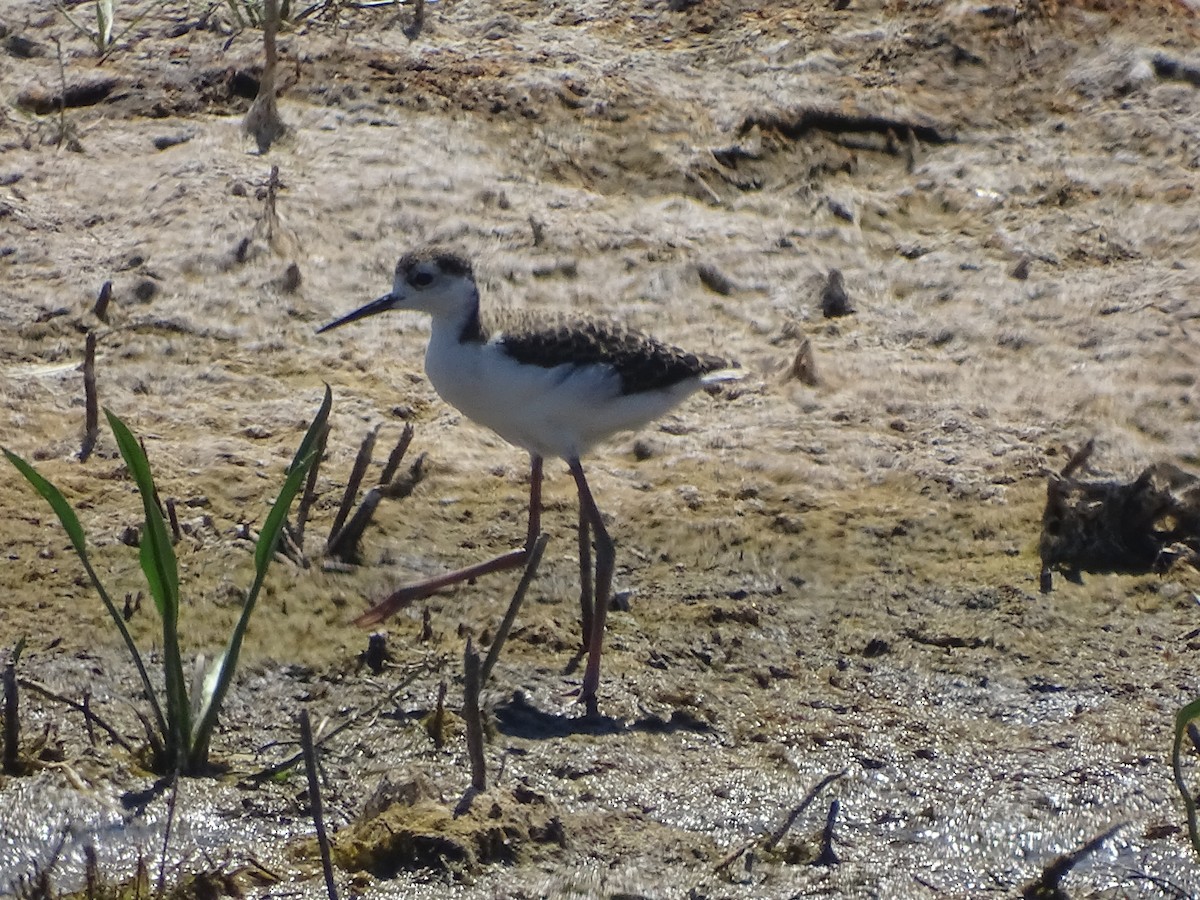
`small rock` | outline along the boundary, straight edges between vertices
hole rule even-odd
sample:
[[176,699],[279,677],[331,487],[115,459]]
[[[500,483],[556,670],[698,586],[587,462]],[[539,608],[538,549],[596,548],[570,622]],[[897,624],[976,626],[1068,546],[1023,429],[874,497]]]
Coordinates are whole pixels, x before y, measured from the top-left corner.
[[1032,260],[1027,254],[1021,258],[1010,272],[1011,277],[1018,280],[1025,280],[1029,277]]
[[169,135],[162,135],[153,139],[153,145],[157,150],[162,151],[172,147],[192,140],[194,136],[194,132],[190,131],[184,131]]
[[293,293],[300,287],[302,279],[299,266],[294,262],[289,264],[282,277],[280,283],[281,290],[286,293]]
[[843,274],[837,269],[831,269],[820,296],[820,303],[823,314],[826,318],[834,318],[852,314],[856,311],[851,307],[848,295],[845,289]]
[[855,221],[853,209],[837,200],[833,198],[828,198],[827,202],[830,212],[838,218],[850,223]]
[[731,279],[710,263],[699,263],[697,267],[697,273],[702,283],[712,291],[722,295],[730,295],[736,290],[736,286]]
[[643,439],[636,439],[632,447],[634,458],[638,461],[645,461],[653,457],[657,452],[657,447],[650,441]]
[[159,285],[153,280],[148,278],[144,278],[137,283],[133,289],[133,294],[136,299],[141,302],[149,302],[159,291]]

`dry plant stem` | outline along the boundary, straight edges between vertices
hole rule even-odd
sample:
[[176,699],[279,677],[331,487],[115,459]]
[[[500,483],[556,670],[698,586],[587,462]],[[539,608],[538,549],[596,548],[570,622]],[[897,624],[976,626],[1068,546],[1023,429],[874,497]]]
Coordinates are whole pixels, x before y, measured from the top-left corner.
[[18,684],[15,662],[9,661],[5,666],[3,674],[4,716],[3,772],[8,775],[20,775],[19,750],[19,715]]
[[[428,666],[421,664],[413,667],[400,682],[387,693],[384,698],[365,711],[355,715],[322,735],[314,744],[318,747],[322,747],[342,732],[360,722],[377,714],[384,706],[393,704],[397,696],[428,670]],[[281,762],[248,776],[248,780],[253,781],[267,780],[290,768],[303,759],[304,755],[302,751]]]
[[1059,473],[1061,478],[1069,478],[1087,463],[1094,451],[1095,447],[1095,438],[1090,438],[1088,441],[1072,454],[1067,462]]
[[316,496],[316,485],[320,466],[325,454],[329,432],[328,425],[321,432],[316,447],[312,465],[310,467],[304,490],[298,504],[296,516],[296,524],[292,534],[292,539],[299,550],[303,552],[304,533],[311,508]]
[[366,436],[361,444],[353,466],[338,510],[331,527],[325,551],[332,555],[332,549],[349,515],[359,488],[371,460],[379,426],[375,426]]
[[172,777],[172,791],[168,801],[168,815],[163,838],[156,889],[157,897],[165,897],[165,889],[167,854],[177,806],[178,794],[179,774],[177,770]]
[[472,640],[468,638],[464,654],[464,664],[465,674],[463,715],[466,727],[466,733],[472,776],[472,787],[478,791],[486,791],[486,766],[483,742],[483,730],[480,697],[483,682],[479,654],[475,649]]
[[425,4],[424,0],[414,0],[413,9],[413,17],[411,22],[404,30],[405,35],[409,40],[413,40],[419,35],[423,28],[425,23]]
[[79,455],[80,462],[86,461],[90,456],[98,440],[99,434],[99,411],[95,371],[96,334],[89,331],[85,343],[85,355],[83,365],[83,375],[85,399],[85,432]]
[[480,682],[480,691],[485,686],[496,663],[530,585],[539,567],[549,536],[543,532],[538,535],[534,542],[522,577],[514,593],[507,611],[498,629],[479,674]]
[[1041,878],[1025,887],[1022,896],[1029,898],[1066,896],[1061,891],[1061,882],[1071,871],[1076,866],[1099,849],[1119,831],[1127,823],[1118,823],[1093,838],[1077,851],[1060,855],[1044,868]]
[[286,132],[286,126],[279,115],[276,99],[276,79],[277,59],[276,37],[280,20],[279,0],[265,0],[263,26],[264,68],[257,95],[243,122],[243,131],[254,137],[260,154],[265,154],[274,142]]
[[837,865],[840,861],[833,848],[834,829],[840,805],[838,800],[834,799],[831,803],[827,816],[826,823],[822,834],[821,849],[817,858],[813,863],[817,865],[828,866]]
[[94,314],[102,321],[107,322],[107,313],[112,293],[112,281],[108,280],[103,283],[93,309]]
[[178,543],[182,539],[182,534],[176,509],[176,504],[174,498],[168,498],[165,503],[169,524],[171,529],[174,542]]
[[798,818],[815,800],[818,795],[831,783],[841,778],[846,774],[846,769],[827,775],[811,789],[798,806],[794,809],[781,827],[773,833],[765,844],[767,850],[773,849],[783,838]]
[[330,540],[326,551],[327,555],[344,562],[350,562],[355,559],[357,546],[383,496],[383,490],[379,487],[374,487],[368,491],[348,523]]
[[755,838],[741,845],[721,861],[713,870],[718,873],[726,870],[737,860],[759,843],[767,850],[771,850],[780,842],[802,813],[806,810],[825,787],[846,774],[846,769],[826,776],[811,789],[798,806],[794,808],[782,826],[765,839]]
[[66,139],[65,110],[66,106],[66,93],[65,64],[60,39],[55,35],[52,39],[56,47],[60,78],[59,121],[60,126],[57,143],[57,147],[61,149]]
[[414,435],[414,427],[410,424],[406,424],[402,432],[401,436],[392,452],[389,456],[378,481],[382,485],[390,484],[394,477],[410,445]]
[[85,689],[82,695],[81,705],[84,713],[85,724],[90,746],[95,747],[97,742],[92,717],[90,706],[91,695],[90,690]]
[[79,711],[84,715],[88,729],[91,733],[93,725],[99,726],[110,738],[114,743],[131,755],[135,752],[131,744],[109,724],[91,709],[89,695],[85,694],[85,702],[79,702],[51,690],[38,682],[25,678],[19,678],[18,682],[21,686],[38,694],[52,701],[57,702]]
[[329,841],[324,822],[322,801],[318,776],[316,750],[314,744],[309,714],[306,709],[300,712],[299,721],[301,741],[305,763],[311,811],[320,850],[327,891],[330,900],[337,900],[338,894],[332,866]]

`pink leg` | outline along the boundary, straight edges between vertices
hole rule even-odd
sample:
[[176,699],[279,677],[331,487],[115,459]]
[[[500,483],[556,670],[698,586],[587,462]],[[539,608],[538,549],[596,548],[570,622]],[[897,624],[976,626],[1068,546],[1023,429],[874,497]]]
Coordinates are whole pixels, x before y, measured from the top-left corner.
[[579,459],[568,460],[571,473],[576,480],[582,518],[587,518],[595,539],[596,563],[592,622],[587,636],[588,648],[588,658],[581,690],[581,699],[585,704],[588,716],[598,715],[597,693],[600,675],[600,664],[604,632],[615,561],[615,546],[605,527],[602,516],[592,496]]
[[364,627],[377,625],[413,602],[429,596],[446,587],[491,573],[519,567],[525,564],[540,530],[541,494],[543,471],[543,459],[539,456],[531,454],[530,496],[529,521],[525,545],[521,548],[512,550],[484,562],[449,572],[439,576],[399,588],[355,620],[355,624]]

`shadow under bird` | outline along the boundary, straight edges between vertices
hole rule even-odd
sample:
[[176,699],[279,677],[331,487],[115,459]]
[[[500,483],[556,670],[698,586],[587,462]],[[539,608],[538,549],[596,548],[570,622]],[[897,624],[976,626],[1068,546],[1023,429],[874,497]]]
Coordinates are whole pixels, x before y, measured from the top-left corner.
[[[400,588],[357,620],[366,625],[379,623],[406,605],[456,583],[525,564],[540,531],[543,458],[556,456],[565,460],[574,479],[579,497],[579,543],[583,637],[588,656],[580,695],[589,715],[596,715],[603,635],[613,576],[615,548],[585,477],[580,458],[598,443],[619,432],[635,430],[660,417],[703,386],[742,377],[737,363],[715,356],[690,353],[614,323],[580,320],[539,319],[520,313],[485,315],[470,263],[460,255],[431,247],[406,254],[397,262],[392,291],[321,328],[318,334],[388,310],[405,310],[430,314],[433,323],[425,358],[426,375],[440,396],[464,414],[530,454],[531,466],[528,529],[524,545],[489,560]],[[595,548],[594,582],[590,560],[593,536]]]

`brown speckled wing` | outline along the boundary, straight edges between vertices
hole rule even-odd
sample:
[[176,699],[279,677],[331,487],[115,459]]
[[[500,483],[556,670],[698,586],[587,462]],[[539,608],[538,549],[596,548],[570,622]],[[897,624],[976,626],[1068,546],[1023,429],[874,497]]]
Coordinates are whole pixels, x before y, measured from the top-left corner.
[[496,341],[508,355],[521,363],[549,368],[564,364],[584,365],[604,364],[613,368],[621,380],[622,393],[631,394],[668,388],[681,382],[736,365],[716,356],[689,353],[636,331],[613,324],[588,321],[531,322],[511,319],[504,322],[494,322]]

